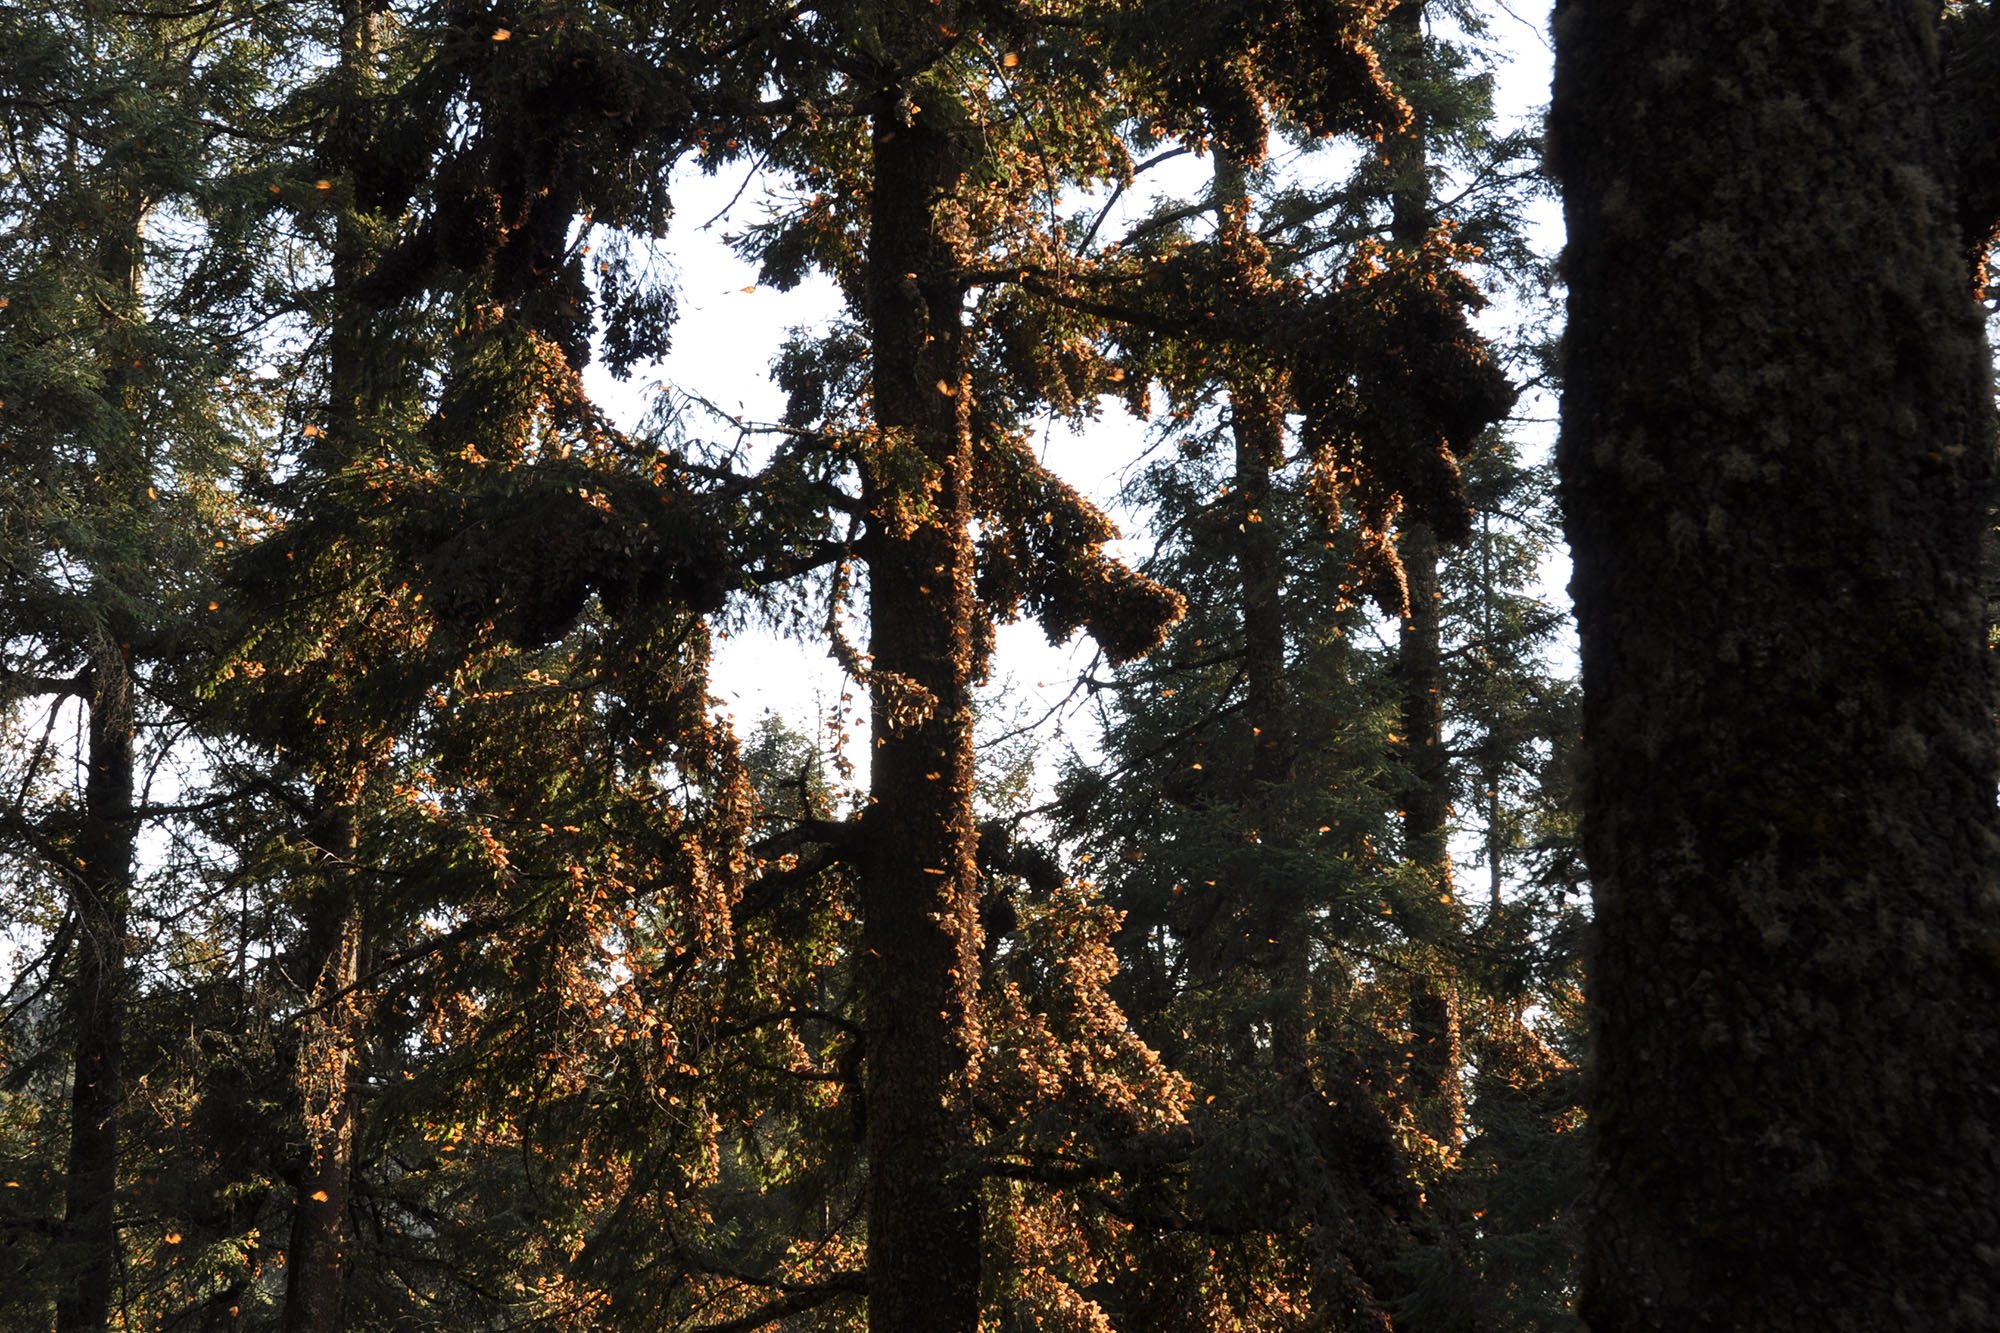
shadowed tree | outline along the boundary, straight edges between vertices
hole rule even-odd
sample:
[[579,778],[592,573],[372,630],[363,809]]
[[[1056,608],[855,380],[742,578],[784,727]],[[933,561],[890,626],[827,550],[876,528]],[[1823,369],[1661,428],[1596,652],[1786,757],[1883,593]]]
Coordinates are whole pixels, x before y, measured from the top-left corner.
[[[144,797],[164,752],[146,742],[174,706],[164,682],[199,598],[211,538],[227,529],[213,482],[232,443],[221,386],[242,348],[239,302],[257,265],[246,257],[255,216],[230,178],[242,162],[214,129],[219,118],[256,124],[263,50],[232,17],[212,23],[86,2],[46,14],[10,11],[0,23],[8,58],[0,92],[6,150],[0,180],[6,295],[0,302],[0,509],[0,695],[10,709],[36,696],[49,705],[50,732],[26,754],[3,832],[10,849],[62,888],[68,908],[43,958],[67,991],[70,1088],[62,1219],[55,1248],[56,1326],[64,1331],[104,1329],[136,1288],[126,1281],[134,1220],[145,1216],[121,1200],[122,1130],[130,1086],[125,1043],[147,923],[139,898],[141,831],[158,823]],[[78,789],[48,801],[56,712],[76,707]]]
[[1594,1330],[1978,1328],[2000,1318],[2000,1165],[1992,1140],[2000,1115],[2000,897],[1992,670],[1980,577],[1994,450],[1991,368],[1965,256],[1994,220],[1953,203],[1992,195],[1940,118],[1940,17],[1924,0],[1626,5],[1558,3],[1552,152],[1566,201],[1570,295],[1559,464],[1583,658],[1582,840],[1596,894],[1591,1115],[1599,1173],[1580,1312]]

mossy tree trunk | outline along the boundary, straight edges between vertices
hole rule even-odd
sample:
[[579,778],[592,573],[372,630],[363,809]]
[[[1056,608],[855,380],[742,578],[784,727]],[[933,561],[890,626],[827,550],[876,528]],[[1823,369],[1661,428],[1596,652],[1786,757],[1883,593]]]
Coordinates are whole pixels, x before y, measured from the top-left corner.
[[1592,1124],[1600,1173],[1580,1310],[1594,1330],[1992,1328],[2000,1317],[2000,1079],[2000,836],[1995,813],[1994,695],[1979,577],[1993,445],[1990,359],[1969,289],[1937,106],[1939,5],[1712,0],[1650,5],[1564,0],[1556,6],[1555,158],[1566,196],[1571,300],[1559,455],[1585,695],[1584,843],[1596,892]]

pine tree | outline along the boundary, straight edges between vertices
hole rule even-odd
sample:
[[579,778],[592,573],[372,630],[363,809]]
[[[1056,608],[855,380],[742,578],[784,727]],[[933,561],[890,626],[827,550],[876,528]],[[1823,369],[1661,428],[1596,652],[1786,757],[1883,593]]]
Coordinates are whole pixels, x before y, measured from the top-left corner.
[[[368,931],[360,874],[361,811],[357,808],[374,769],[366,745],[341,744],[369,731],[335,715],[342,725],[335,746],[307,758],[313,813],[306,835],[319,860],[304,884],[302,945],[296,965],[306,1004],[299,1023],[296,1079],[304,1143],[286,1252],[286,1293],[283,1323],[286,1333],[331,1333],[342,1325],[343,1280],[352,1243],[346,1234],[358,1129],[356,1060],[361,1037],[360,981]],[[336,224],[330,263],[332,314],[327,332],[327,414],[319,429],[336,466],[352,467],[365,455],[365,435],[380,406],[370,398],[369,329],[353,290],[372,258],[357,219],[344,215]],[[328,111],[326,166],[352,188],[354,161],[369,137],[387,7],[374,0],[346,0],[339,6],[335,65]]]
[[[809,261],[834,271],[857,310],[849,371],[864,404],[847,422],[818,416],[840,376],[795,358],[791,384],[805,461],[845,448],[859,458],[861,535],[852,550],[867,565],[870,654],[847,659],[872,690],[871,798],[855,847],[862,930],[870,1184],[869,1293],[871,1326],[971,1328],[978,1320],[980,1260],[974,1069],[979,1056],[979,903],[969,685],[983,670],[993,615],[1031,610],[1057,638],[1086,626],[1115,659],[1144,653],[1177,610],[1174,597],[1101,556],[1111,526],[1035,463],[1019,438],[1024,419],[1050,398],[1071,409],[1098,375],[1116,381],[1077,329],[1087,300],[1067,303],[1046,281],[1066,259],[1065,241],[1021,205],[1106,175],[1125,153],[1103,123],[1134,110],[1110,107],[1075,72],[1090,69],[1088,47],[1108,41],[1136,60],[1152,39],[1114,14],[1079,10],[1080,39],[967,9],[896,8],[852,37],[864,58],[831,86],[801,82],[801,95],[856,99],[870,122],[865,148],[850,123],[806,142],[838,146],[803,170],[815,202],[757,239],[773,280],[794,282]],[[995,99],[995,53],[1001,89],[1012,79],[1049,111],[1020,125]],[[1328,77],[1329,115],[1347,114],[1375,88],[1371,79]],[[1149,87],[1242,77],[1191,59]],[[1014,285],[1025,295],[967,312],[969,287]],[[1366,23],[1343,12],[1336,27],[1349,35]],[[1245,36],[1223,23],[1232,50]]]

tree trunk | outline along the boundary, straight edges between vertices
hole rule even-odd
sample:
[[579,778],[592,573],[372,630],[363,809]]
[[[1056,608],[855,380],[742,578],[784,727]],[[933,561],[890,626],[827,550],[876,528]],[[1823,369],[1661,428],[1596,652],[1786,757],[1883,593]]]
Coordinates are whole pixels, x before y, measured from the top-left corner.
[[[1410,609],[1401,625],[1397,660],[1404,745],[1409,756],[1410,784],[1399,796],[1405,860],[1423,870],[1434,894],[1447,901],[1441,905],[1456,918],[1453,869],[1449,851],[1450,776],[1444,741],[1440,555],[1437,541],[1428,524],[1411,520],[1400,532],[1399,555],[1405,570]],[[1409,1013],[1411,1098],[1420,1132],[1444,1148],[1455,1149],[1463,1143],[1465,1110],[1461,1076],[1463,1059],[1457,986],[1425,968],[1443,969],[1435,949],[1425,949],[1411,975]]]
[[2000,1082],[2000,903],[1992,686],[1979,575],[1993,452],[1990,361],[1969,291],[1936,105],[1938,4],[1692,0],[1650,5],[1561,0],[1552,135],[1566,199],[1570,293],[1560,462],[1585,697],[1584,845],[1596,891],[1592,1124],[1600,1172],[1580,1310],[1593,1329],[1991,1329],[2000,1321]]
[[364,925],[353,867],[358,844],[358,824],[353,804],[340,804],[330,814],[321,844],[322,875],[316,902],[310,905],[305,956],[313,984],[300,1034],[295,1078],[301,1098],[305,1146],[286,1259],[285,1333],[338,1333],[343,1299],[347,1210],[352,1188],[357,1120],[353,1105],[354,1064],[360,1025],[355,985],[359,978]]
[[[1240,833],[1280,853],[1297,845],[1296,793],[1287,790],[1294,770],[1290,720],[1283,556],[1272,511],[1271,470],[1283,461],[1285,395],[1275,371],[1247,368],[1233,372],[1228,381],[1239,522],[1235,556],[1246,674],[1245,719],[1252,732],[1245,803],[1239,810]],[[1250,956],[1257,957],[1276,945],[1269,966],[1269,985],[1283,997],[1273,1008],[1271,1039],[1275,1073],[1281,1078],[1307,1075],[1311,1067],[1310,908],[1294,888],[1278,883],[1233,885],[1230,893],[1249,900],[1244,913]]]
[[1285,392],[1274,371],[1245,370],[1230,376],[1229,391],[1240,530],[1236,553],[1245,654],[1246,714],[1253,731],[1249,775],[1253,785],[1284,784],[1292,777],[1286,620],[1283,602],[1284,560],[1270,509],[1272,500],[1271,470],[1283,463]]
[[[1397,551],[1405,572],[1408,606],[1399,631],[1397,664],[1401,727],[1409,763],[1410,784],[1398,795],[1405,861],[1420,868],[1455,919],[1456,913],[1454,873],[1449,850],[1451,776],[1444,735],[1444,677],[1442,649],[1442,553],[1431,525],[1413,518],[1401,524]],[[1465,1109],[1461,1080],[1463,1059],[1457,987],[1421,969],[1437,961],[1432,950],[1411,976],[1409,1069],[1418,1128],[1434,1142],[1454,1150],[1463,1142]],[[1431,230],[1432,205],[1425,117],[1418,111],[1404,130],[1390,137],[1385,148],[1391,175],[1391,238],[1400,249],[1420,248]],[[1423,28],[1426,0],[1404,0],[1385,21],[1411,71],[1421,71],[1426,63]]]
[[69,1252],[57,1312],[57,1333],[94,1333],[107,1328],[121,1268],[116,1213],[119,1116],[124,1096],[122,1067],[126,977],[126,931],[135,839],[134,800],[135,760],[132,678],[126,648],[108,628],[100,627],[90,675],[88,763],[82,827],[76,839],[77,867],[72,878],[79,950],[72,1003],[74,1073],[71,1100],[71,1134],[65,1178],[65,1241]]
[[970,683],[973,672],[974,573],[969,501],[971,455],[960,321],[959,260],[940,207],[960,179],[960,148],[937,108],[911,114],[889,107],[875,118],[873,213],[867,252],[877,443],[862,489],[870,525],[864,549],[870,572],[873,737],[871,795],[860,887],[866,1019],[867,1146],[871,1176],[868,1260],[870,1333],[972,1333],[979,1323],[980,1229],[968,1086],[978,1045],[976,1008],[979,967]]
[[[1273,510],[1272,472],[1284,464],[1287,384],[1283,371],[1246,356],[1226,373],[1232,446],[1235,536],[1231,542],[1244,656],[1244,722],[1251,732],[1243,798],[1238,808],[1238,835],[1278,852],[1297,845],[1296,794],[1288,790],[1296,766],[1291,721],[1284,555]],[[1310,1069],[1310,905],[1282,881],[1233,883],[1227,890],[1232,900],[1216,918],[1230,936],[1207,949],[1219,972],[1250,967],[1265,971],[1269,986],[1288,997],[1272,1007],[1271,1048],[1277,1077],[1305,1076]],[[1255,294],[1267,277],[1268,258],[1252,233],[1246,166],[1217,153],[1213,197],[1225,287]],[[1255,1059],[1255,1043],[1247,1043],[1241,1058]]]
[[1450,809],[1449,767],[1444,741],[1441,556],[1437,540],[1428,524],[1414,519],[1401,526],[1397,551],[1404,567],[1410,607],[1400,626],[1396,672],[1400,689],[1400,720],[1409,757],[1410,783],[1398,794],[1405,860],[1422,867],[1443,893],[1452,891],[1453,875],[1448,843]]
[[142,402],[137,341],[144,258],[145,198],[128,186],[112,187],[97,265],[102,282],[119,297],[102,322],[103,397],[123,419],[94,455],[95,471],[108,507],[98,521],[117,535],[93,556],[88,714],[88,769],[71,881],[79,948],[72,1003],[71,1135],[65,1175],[64,1278],[57,1308],[57,1333],[94,1333],[107,1328],[123,1262],[117,1223],[118,1118],[124,1101],[123,1044],[126,1010],[126,932],[134,869],[136,750],[132,646],[136,630],[122,597],[140,583],[132,562],[144,539],[118,529],[146,511],[147,465],[136,415]]
[[[347,1215],[353,1184],[358,1118],[353,1102],[362,1020],[357,986],[366,928],[355,874],[359,823],[357,801],[366,783],[367,761],[344,755],[320,762],[324,824],[317,831],[321,864],[306,901],[301,979],[310,979],[306,1013],[302,1019],[295,1075],[301,1105],[303,1149],[287,1254],[284,1333],[339,1333],[346,1271]],[[345,215],[336,224],[332,270],[335,304],[328,345],[327,448],[333,471],[361,460],[368,446],[373,409],[371,359],[380,354],[370,336],[369,317],[351,294],[373,258],[367,230]],[[339,97],[323,150],[333,167],[353,173],[371,150],[370,110],[381,52],[382,0],[343,0]]]

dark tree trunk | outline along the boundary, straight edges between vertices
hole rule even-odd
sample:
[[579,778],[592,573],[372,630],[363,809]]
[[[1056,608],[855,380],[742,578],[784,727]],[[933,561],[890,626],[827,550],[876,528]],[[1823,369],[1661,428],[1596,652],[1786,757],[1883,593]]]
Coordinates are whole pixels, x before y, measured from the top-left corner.
[[1409,759],[1409,783],[1398,795],[1405,859],[1423,868],[1443,893],[1451,891],[1453,880],[1448,844],[1451,805],[1447,751],[1444,741],[1441,557],[1437,538],[1427,523],[1414,519],[1401,526],[1397,550],[1405,571],[1410,607],[1400,626],[1397,661],[1401,728]]
[[1584,843],[1596,892],[1592,1123],[1600,1172],[1580,1310],[1594,1329],[1992,1329],[2000,1319],[2000,906],[1993,687],[1979,577],[1993,450],[1990,360],[1970,297],[1936,101],[1938,4],[1914,0],[1691,0],[1649,5],[1566,0],[1556,6],[1555,153],[1566,196],[1571,296],[1560,463],[1581,641],[1585,706]]
[[[1409,758],[1410,783],[1399,795],[1405,860],[1422,870],[1446,911],[1456,916],[1453,868],[1449,852],[1450,778],[1443,724],[1444,673],[1441,646],[1441,558],[1437,539],[1427,524],[1413,520],[1402,527],[1398,547],[1408,588],[1409,610],[1401,625],[1397,660],[1403,742]],[[1463,1142],[1465,1106],[1461,1080],[1463,1056],[1457,987],[1429,969],[1443,970],[1434,950],[1426,950],[1410,978],[1410,1090],[1419,1130],[1435,1142],[1453,1149]]]
[[[1457,913],[1453,868],[1449,852],[1450,778],[1443,733],[1440,562],[1437,540],[1427,524],[1413,520],[1400,532],[1399,555],[1405,570],[1410,609],[1400,629],[1398,662],[1401,690],[1401,723],[1410,764],[1410,785],[1399,794],[1405,859],[1424,871],[1432,893],[1445,901],[1439,905],[1455,918]],[[1435,949],[1426,949],[1410,979],[1408,1066],[1417,1127],[1431,1140],[1450,1149],[1460,1146],[1464,1137],[1463,1053],[1457,988],[1448,978]]]
[[302,1018],[295,1078],[300,1097],[305,1144],[291,1226],[286,1267],[285,1333],[339,1333],[346,1266],[346,1217],[352,1189],[357,1118],[353,1104],[354,1066],[360,1026],[355,985],[359,978],[364,924],[353,871],[359,831],[353,805],[335,806],[321,835],[321,874],[309,911],[304,972],[313,979],[306,1015]]
[[868,842],[860,883],[866,1019],[867,1146],[871,1177],[868,1262],[870,1333],[972,1333],[979,1321],[980,1231],[968,1085],[977,1046],[978,925],[970,695],[976,610],[969,502],[971,456],[960,318],[959,258],[940,207],[960,180],[961,148],[936,107],[911,116],[886,108],[874,128],[874,184],[867,260],[877,441],[862,493],[868,513],[873,722],[871,805],[863,823]]
[[[1294,1199],[1300,1210],[1312,1306],[1349,1328],[1391,1328],[1383,1300],[1398,1282],[1394,1267],[1403,1236],[1395,1224],[1355,1226],[1356,1199],[1368,1198],[1388,1216],[1416,1217],[1422,1205],[1390,1123],[1349,1058],[1314,1043],[1313,945],[1316,935],[1310,885],[1282,875],[1265,882],[1253,877],[1231,882],[1195,957],[1219,991],[1233,988],[1229,973],[1260,972],[1271,991],[1268,1066],[1298,1119],[1339,1167],[1302,1174]],[[1274,471],[1283,466],[1289,384],[1283,371],[1246,357],[1227,372],[1233,503],[1227,514],[1243,655],[1243,723],[1250,731],[1244,795],[1237,807],[1237,835],[1268,849],[1279,866],[1298,848],[1302,826],[1301,793],[1295,790],[1301,740],[1293,721],[1286,555],[1274,508]],[[1265,257],[1251,230],[1246,168],[1218,154],[1214,193],[1224,272],[1237,268],[1224,284],[1252,293],[1267,279]],[[1258,1031],[1244,1027],[1230,1058],[1247,1066],[1265,1062]]]
[[[107,1328],[122,1266],[117,1219],[118,1119],[124,1102],[123,1052],[126,1011],[127,918],[132,889],[137,828],[135,806],[136,763],[132,617],[121,602],[139,581],[132,562],[144,539],[127,529],[94,558],[88,709],[88,770],[70,880],[77,927],[78,959],[71,1000],[72,1050],[71,1135],[65,1173],[65,1265],[57,1311],[57,1333],[92,1333]],[[106,286],[122,298],[102,322],[103,398],[126,419],[95,452],[95,469],[108,507],[99,520],[113,533],[146,512],[147,466],[135,413],[144,394],[138,371],[143,355],[137,344],[147,205],[142,195],[127,187],[113,189],[97,265]]]
[[[1397,660],[1401,729],[1408,760],[1409,784],[1398,795],[1405,861],[1422,869],[1436,894],[1456,914],[1454,874],[1449,849],[1451,775],[1444,730],[1444,676],[1442,646],[1442,551],[1430,524],[1412,517],[1401,525],[1397,552],[1405,572],[1408,608],[1400,627]],[[1420,969],[1411,976],[1409,1069],[1419,1129],[1436,1142],[1456,1148],[1464,1136],[1463,1057],[1456,986]],[[1419,111],[1404,130],[1389,137],[1385,151],[1392,175],[1391,238],[1398,247],[1415,250],[1430,234],[1433,210],[1425,119]],[[1423,27],[1426,0],[1406,0],[1387,16],[1386,25],[1413,73],[1426,64]]]
[[71,1099],[71,1133],[65,1179],[65,1238],[68,1254],[57,1312],[57,1333],[95,1333],[106,1328],[121,1266],[116,1211],[119,1115],[124,1097],[122,1065],[126,978],[126,931],[134,851],[135,720],[128,649],[107,629],[101,629],[90,673],[88,762],[82,826],[76,840],[76,866],[72,878],[78,947],[72,1006],[74,1072]]
[[[357,802],[366,782],[367,761],[344,756],[321,761],[323,820],[314,833],[320,849],[318,873],[308,882],[299,981],[309,987],[294,1076],[300,1101],[303,1150],[290,1228],[283,1321],[284,1333],[339,1333],[350,1235],[346,1220],[353,1187],[358,1117],[353,1100],[362,1028],[358,983],[366,929],[355,869],[359,837]],[[370,334],[369,315],[351,295],[373,260],[368,229],[345,215],[337,222],[332,260],[335,305],[328,345],[327,471],[354,465],[367,451],[376,408],[369,386],[382,378],[370,364],[380,353]],[[357,174],[371,151],[371,110],[381,53],[383,0],[342,0],[339,96],[322,151],[334,168]]]
[[[1271,508],[1271,471],[1283,462],[1285,397],[1274,372],[1250,367],[1231,374],[1228,386],[1235,458],[1234,481],[1239,504],[1236,549],[1246,682],[1245,719],[1252,732],[1245,803],[1239,810],[1240,832],[1279,853],[1296,845],[1295,794],[1287,789],[1293,773],[1283,557]],[[1310,906],[1292,885],[1278,883],[1233,885],[1231,893],[1249,899],[1242,924],[1251,956],[1261,955],[1276,942],[1269,983],[1284,998],[1272,1008],[1272,1055],[1279,1078],[1305,1076],[1310,1069]],[[1230,963],[1242,965],[1233,948]]]
[[[1279,852],[1297,844],[1296,794],[1287,790],[1296,766],[1291,722],[1284,554],[1274,511],[1272,473],[1284,463],[1287,386],[1283,371],[1247,356],[1227,373],[1234,492],[1232,553],[1243,644],[1244,720],[1250,731],[1246,783],[1237,814],[1239,835]],[[1219,972],[1251,966],[1266,972],[1269,985],[1286,998],[1271,1008],[1271,1050],[1277,1077],[1305,1077],[1310,1069],[1310,906],[1291,883],[1253,881],[1229,885],[1230,902],[1216,917],[1229,936],[1207,950]],[[1214,180],[1216,215],[1225,287],[1255,293],[1269,263],[1252,233],[1246,167],[1218,152]],[[1256,1044],[1246,1031],[1241,1059],[1256,1059]]]
[[1235,486],[1240,504],[1237,552],[1246,673],[1246,714],[1253,732],[1249,775],[1254,786],[1289,782],[1292,768],[1287,669],[1287,627],[1283,601],[1284,557],[1270,510],[1272,495],[1271,471],[1283,463],[1285,395],[1273,372],[1246,370],[1231,376],[1229,390],[1235,460]]

